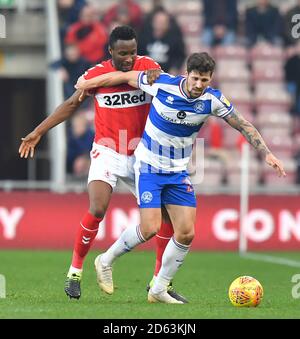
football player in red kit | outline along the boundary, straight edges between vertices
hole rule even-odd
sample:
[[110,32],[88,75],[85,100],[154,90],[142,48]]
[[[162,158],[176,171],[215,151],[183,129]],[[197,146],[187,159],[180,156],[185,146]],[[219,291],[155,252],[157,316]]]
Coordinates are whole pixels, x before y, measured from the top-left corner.
[[[151,101],[151,96],[126,84],[105,88],[98,88],[92,93],[94,97],[95,113],[95,137],[91,153],[91,162],[88,179],[89,209],[83,217],[81,221],[76,235],[72,259],[65,284],[65,292],[71,298],[80,298],[81,294],[80,284],[82,277],[84,260],[98,232],[99,224],[103,219],[109,204],[112,192],[119,180],[127,184],[131,191],[135,193],[133,164],[135,159],[133,153],[143,132]],[[90,79],[99,75],[118,70],[126,72],[132,70],[152,70],[149,74],[149,82],[154,81],[160,72],[160,66],[151,58],[137,55],[137,39],[135,31],[130,26],[119,26],[112,31],[109,38],[109,51],[111,55],[111,59],[103,62],[88,70],[84,75],[85,79]],[[48,117],[30,133],[22,141],[19,151],[21,157],[33,157],[35,147],[43,136],[48,130],[71,117],[83,100],[87,97],[87,93],[78,90],[63,103]],[[166,211],[163,214],[163,221],[159,232],[156,237],[157,243],[156,262],[153,280],[158,273],[161,266],[161,259],[165,248],[173,233],[173,228]],[[185,298],[177,293],[170,284],[168,292],[172,297],[187,303]],[[113,287],[105,292],[113,294]]]

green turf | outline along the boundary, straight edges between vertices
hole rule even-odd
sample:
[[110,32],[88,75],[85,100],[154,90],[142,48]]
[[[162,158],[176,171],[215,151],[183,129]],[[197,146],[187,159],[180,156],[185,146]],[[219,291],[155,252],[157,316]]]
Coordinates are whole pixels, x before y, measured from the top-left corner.
[[[291,290],[294,285],[291,281],[292,275],[300,273],[300,268],[240,258],[236,253],[226,252],[211,253],[207,252],[191,252],[177,274],[175,281],[175,288],[189,298],[190,303],[185,305],[147,304],[145,287],[151,277],[154,260],[154,252],[134,252],[126,255],[118,260],[114,266],[114,278],[116,289],[113,296],[105,295],[99,291],[96,283],[93,262],[96,252],[90,252],[86,260],[84,276],[82,283],[82,296],[80,300],[69,300],[63,290],[66,273],[70,263],[71,251],[0,251],[0,273],[6,277],[7,297],[0,299],[0,318],[82,318],[123,319],[192,319],[215,318],[300,318],[300,299],[293,299]],[[255,277],[262,283],[265,293],[264,298],[260,306],[256,308],[236,308],[230,304],[227,294],[228,288],[232,280],[241,275],[250,275]],[[285,253],[281,255],[300,262],[300,253]],[[271,255],[280,256],[278,253],[267,253]]]

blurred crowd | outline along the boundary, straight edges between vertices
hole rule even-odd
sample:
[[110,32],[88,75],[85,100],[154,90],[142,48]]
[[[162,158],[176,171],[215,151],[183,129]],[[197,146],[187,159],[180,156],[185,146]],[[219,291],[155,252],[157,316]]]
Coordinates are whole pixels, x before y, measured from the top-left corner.
[[[75,81],[85,70],[110,57],[108,53],[108,37],[113,28],[119,25],[129,24],[138,32],[138,54],[150,56],[161,65],[163,70],[172,74],[183,74],[185,61],[188,53],[207,50],[218,61],[213,86],[220,88],[228,98],[259,130],[276,155],[280,156],[286,165],[290,183],[300,182],[300,46],[297,29],[295,15],[300,14],[300,0],[286,1],[254,0],[250,6],[243,6],[244,1],[232,0],[195,0],[186,2],[176,1],[176,5],[169,7],[169,1],[155,0],[144,2],[136,0],[121,0],[111,1],[104,7],[102,1],[92,0],[57,0],[62,53],[62,58],[53,64],[52,68],[58,68],[64,83],[65,98],[73,94]],[[229,131],[221,119],[211,119],[199,134],[205,137],[206,167],[211,178],[206,180],[206,184],[218,185],[223,183],[238,184],[240,148],[244,140],[239,135]],[[93,109],[91,100],[84,104],[69,125],[68,172],[75,178],[81,178],[87,175],[89,164],[89,153],[93,139]],[[251,153],[252,158],[250,175],[254,184],[276,184],[276,180],[256,155]]]

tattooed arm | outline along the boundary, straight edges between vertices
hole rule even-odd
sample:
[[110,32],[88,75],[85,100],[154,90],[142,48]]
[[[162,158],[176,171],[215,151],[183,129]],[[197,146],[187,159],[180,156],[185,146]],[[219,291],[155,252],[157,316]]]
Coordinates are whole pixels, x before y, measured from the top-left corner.
[[231,113],[223,119],[232,127],[239,131],[256,150],[265,157],[265,161],[271,166],[278,172],[278,176],[286,176],[283,166],[280,160],[275,157],[269,149],[266,144],[262,137],[256,128],[248,121],[236,110],[234,109],[232,113]]
[[231,113],[223,119],[232,127],[239,131],[255,149],[264,155],[271,153],[260,134],[254,126],[241,115],[238,111],[234,109],[232,113]]

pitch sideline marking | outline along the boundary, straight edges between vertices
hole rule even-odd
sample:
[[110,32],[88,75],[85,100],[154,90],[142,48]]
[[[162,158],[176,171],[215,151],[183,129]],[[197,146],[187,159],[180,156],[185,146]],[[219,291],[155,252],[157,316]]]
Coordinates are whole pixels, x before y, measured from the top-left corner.
[[4,275],[0,274],[0,298],[6,298],[6,280]]
[[292,267],[300,267],[300,262],[298,261],[288,259],[284,258],[267,255],[251,253],[246,253],[244,254],[240,254],[241,257],[246,259],[250,259],[254,260],[263,261],[275,264],[284,265]]

